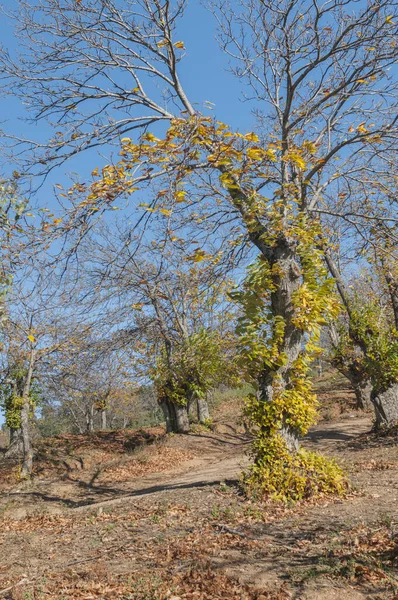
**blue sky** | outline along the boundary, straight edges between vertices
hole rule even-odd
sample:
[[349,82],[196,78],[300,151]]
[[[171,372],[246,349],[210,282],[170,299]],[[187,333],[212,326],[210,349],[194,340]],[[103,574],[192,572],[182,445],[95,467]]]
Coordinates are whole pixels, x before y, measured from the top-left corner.
[[[221,51],[215,38],[215,18],[196,0],[190,3],[184,17],[180,23],[179,38],[185,42],[186,55],[180,66],[181,79],[191,101],[196,103],[200,110],[205,110],[204,102],[208,101],[214,104],[214,114],[222,121],[242,130],[250,130],[253,126],[253,119],[247,105],[242,103],[242,85],[227,71],[228,63],[225,56]],[[39,205],[54,208],[53,186],[56,182],[68,186],[68,173],[78,172],[82,178],[90,174],[94,167],[102,164],[104,159],[92,152],[85,153],[52,174],[46,183],[41,189],[36,201]],[[46,127],[44,121],[35,125],[26,123],[23,119],[27,117],[28,113],[20,100],[13,98],[0,98],[2,119],[2,127],[9,133],[29,136],[36,139],[46,135]],[[2,45],[13,53],[18,50],[19,40],[14,37],[12,21],[1,15],[0,24],[0,37]],[[6,10],[15,9],[17,4],[16,0],[3,0],[2,5]],[[2,167],[2,174],[14,171],[15,165],[8,164]],[[106,155],[106,148],[102,148],[101,152]]]

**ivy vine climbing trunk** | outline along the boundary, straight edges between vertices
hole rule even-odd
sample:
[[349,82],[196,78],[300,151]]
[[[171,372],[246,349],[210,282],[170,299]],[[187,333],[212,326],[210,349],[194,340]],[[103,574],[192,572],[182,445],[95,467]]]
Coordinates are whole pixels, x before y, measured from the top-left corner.
[[[274,250],[271,266],[273,290],[270,296],[273,319],[275,324],[283,323],[283,334],[278,340],[278,353],[284,357],[283,363],[275,369],[275,365],[266,366],[259,376],[259,400],[264,403],[279,404],[280,398],[290,385],[296,362],[302,349],[304,341],[304,332],[294,324],[295,312],[293,298],[301,284],[301,271],[299,261],[293,249],[286,243],[280,243]],[[296,452],[299,447],[300,429],[293,423],[287,406],[276,416],[276,421],[272,423],[263,425],[264,434],[271,434],[275,427],[275,422],[278,423],[280,435],[284,438],[289,451]],[[278,333],[274,331],[274,336],[278,337]]]
[[312,388],[309,366],[320,350],[317,344],[322,324],[337,315],[336,303],[331,292],[333,282],[327,275],[321,252],[316,246],[316,240],[319,235],[319,225],[300,212],[294,213],[291,206],[292,214],[288,222],[281,222],[278,214],[272,224],[275,232],[270,237],[270,246],[249,269],[242,291],[234,294],[243,310],[238,329],[241,342],[241,353],[250,383],[257,391],[246,399],[246,411],[254,438],[253,448],[254,464],[250,466],[246,481],[249,489],[280,499],[296,499],[321,493],[344,493],[346,482],[340,468],[330,459],[300,448],[299,440],[314,422],[316,417],[317,400]]

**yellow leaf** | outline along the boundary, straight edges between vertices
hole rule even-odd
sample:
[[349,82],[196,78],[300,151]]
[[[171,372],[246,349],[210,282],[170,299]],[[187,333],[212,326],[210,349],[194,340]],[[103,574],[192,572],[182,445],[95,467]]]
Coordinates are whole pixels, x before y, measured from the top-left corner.
[[143,140],[152,142],[155,141],[159,141],[158,138],[151,133],[150,132],[146,132],[142,137]]
[[313,142],[306,140],[305,142],[304,140],[303,147],[311,154],[315,154],[316,152],[316,146]]
[[185,49],[184,42],[182,41],[178,41],[173,45],[177,48],[181,49]]
[[259,142],[259,137],[253,132],[248,132],[244,137],[246,140],[255,142]]
[[393,15],[390,15],[386,17],[385,22],[388,23],[392,23],[392,21]]
[[180,190],[176,192],[174,196],[176,201],[179,203],[184,201],[185,200],[186,192],[182,190]]
[[248,157],[249,158],[255,160],[260,160],[264,157],[265,153],[263,149],[259,148],[249,148],[246,153]]
[[163,208],[159,210],[159,212],[167,216],[169,216],[173,213],[171,212],[173,211],[166,209]]
[[306,166],[306,162],[301,155],[296,152],[291,152],[286,155],[286,160],[290,160],[290,161],[295,163],[299,168],[304,169]]
[[142,308],[144,305],[144,303],[136,303],[131,306],[134,310],[142,310]]
[[62,222],[62,218],[58,218],[53,220],[54,224],[58,224]]
[[29,340],[33,343],[36,342],[36,338],[32,335],[29,335],[27,336]]

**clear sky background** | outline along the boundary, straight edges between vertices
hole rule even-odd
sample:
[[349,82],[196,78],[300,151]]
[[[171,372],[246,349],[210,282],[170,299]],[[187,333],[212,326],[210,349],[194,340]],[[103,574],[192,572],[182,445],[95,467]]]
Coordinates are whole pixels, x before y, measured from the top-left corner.
[[[191,0],[184,17],[180,22],[177,39],[183,40],[186,48],[186,55],[179,65],[179,71],[184,87],[190,99],[201,111],[206,112],[205,101],[214,103],[214,114],[221,120],[239,130],[252,130],[254,123],[248,104],[242,101],[242,85],[228,70],[228,60],[219,47],[215,37],[216,33],[215,29],[216,23],[213,15],[196,0]],[[54,210],[53,185],[58,182],[67,187],[68,182],[67,173],[78,172],[82,178],[87,177],[94,167],[103,165],[104,159],[95,152],[85,152],[76,159],[71,161],[52,174],[46,183],[41,189],[36,201],[40,206],[49,206]],[[36,124],[30,124],[23,120],[28,114],[22,102],[18,99],[7,97],[0,97],[0,107],[2,128],[9,133],[28,136],[35,139],[47,137],[51,130],[47,129],[43,121]],[[0,20],[0,38],[2,46],[9,49],[13,53],[18,50],[19,40],[14,37],[14,23],[2,14]],[[16,0],[3,0],[2,5],[5,10],[15,10],[18,4]],[[5,163],[1,169],[2,175],[14,171],[15,165]],[[106,147],[101,147],[101,154],[106,156],[107,151]]]

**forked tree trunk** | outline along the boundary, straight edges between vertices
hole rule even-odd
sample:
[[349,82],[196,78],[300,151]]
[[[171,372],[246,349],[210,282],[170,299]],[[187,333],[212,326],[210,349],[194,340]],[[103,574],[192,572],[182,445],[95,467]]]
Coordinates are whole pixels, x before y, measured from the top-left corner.
[[[383,426],[387,426],[392,424],[398,420],[398,382],[391,384],[387,390],[376,392],[374,389],[371,394],[371,400],[375,410],[376,420],[375,424],[377,428]],[[327,251],[325,255],[326,262],[333,277],[335,278],[337,287],[350,319],[352,318],[352,314],[350,298],[341,275],[336,265]],[[358,336],[352,336],[354,340],[361,348],[366,356],[368,351],[367,345],[363,339],[358,338]],[[394,314],[396,321],[396,327],[398,324],[398,312]],[[384,369],[384,365],[380,364],[380,369]],[[392,295],[393,307],[394,305],[394,299]]]
[[353,385],[353,387],[356,398],[356,408],[362,410],[366,410],[374,406],[371,398],[372,392],[373,387],[370,380],[363,380]]
[[375,409],[376,417],[376,428],[384,426],[389,426],[397,422],[398,422],[398,383],[395,383],[386,390],[382,392],[377,392],[373,391],[371,398]]
[[[283,337],[280,344],[279,351],[285,355],[286,359],[284,365],[275,370],[266,368],[259,378],[259,385],[258,396],[260,401],[266,403],[273,403],[275,392],[280,393],[284,389],[288,389],[291,381],[291,375],[294,364],[301,352],[305,339],[304,332],[295,325],[293,321],[295,314],[293,299],[295,293],[301,285],[301,271],[298,259],[287,244],[282,244],[274,250],[274,259],[271,266],[276,266],[274,272],[278,274],[274,277],[275,290],[271,295],[271,302],[273,317],[282,317],[285,325]],[[287,448],[293,453],[298,451],[300,431],[287,422],[289,415],[282,415],[282,421],[279,433],[285,440]],[[276,382],[279,387],[275,389]]]
[[198,396],[197,401],[197,411],[198,419],[199,423],[204,424],[206,424],[210,419],[210,415],[208,403],[206,399],[206,398]]
[[159,404],[162,410],[165,418],[167,432],[180,433],[187,433],[190,431],[190,427],[188,413],[188,409],[187,405],[178,404],[168,401],[165,399]]
[[349,380],[355,394],[356,400],[356,408],[360,410],[365,410],[373,407],[373,403],[371,399],[371,395],[373,387],[370,379],[367,379],[362,369],[356,369],[354,364],[346,367],[337,367],[340,372]]

